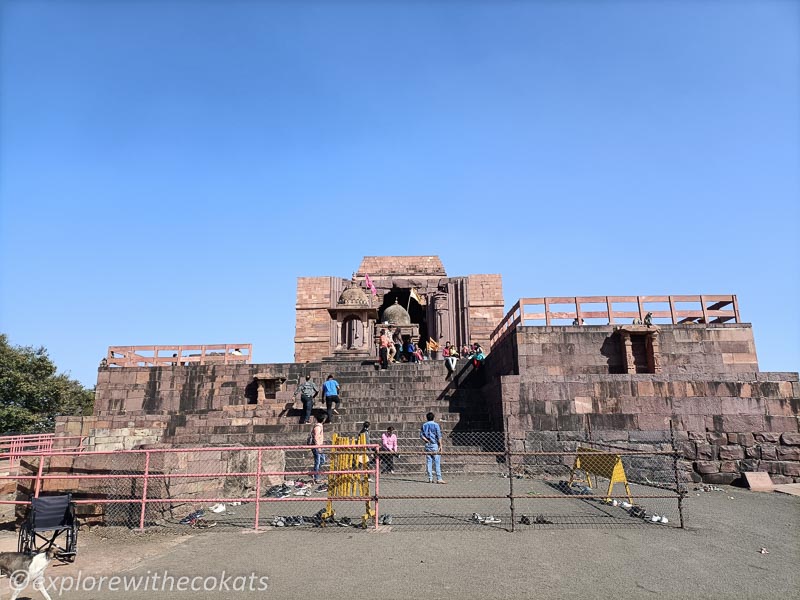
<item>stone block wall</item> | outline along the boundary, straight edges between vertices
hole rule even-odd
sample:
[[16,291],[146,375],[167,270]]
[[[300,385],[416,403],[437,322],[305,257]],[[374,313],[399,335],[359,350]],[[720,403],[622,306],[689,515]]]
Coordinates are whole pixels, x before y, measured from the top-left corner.
[[332,304],[333,277],[299,277],[297,284],[295,347],[295,361],[299,363],[315,360],[331,354],[331,317],[328,309]]
[[[515,334],[509,335],[499,346],[508,343],[516,344],[520,370],[530,374],[557,376],[571,374],[620,374],[625,372],[623,354],[619,336],[614,333],[614,326],[578,326],[520,327]],[[687,324],[683,325],[659,325],[659,334],[662,373],[730,373],[759,371],[751,324]],[[514,342],[507,339],[516,336]]]
[[469,327],[470,337],[473,342],[480,342],[488,351],[490,336],[504,316],[504,301],[502,287],[502,276],[495,274],[484,274],[482,275],[470,275],[466,278],[468,283],[467,290],[468,295]]

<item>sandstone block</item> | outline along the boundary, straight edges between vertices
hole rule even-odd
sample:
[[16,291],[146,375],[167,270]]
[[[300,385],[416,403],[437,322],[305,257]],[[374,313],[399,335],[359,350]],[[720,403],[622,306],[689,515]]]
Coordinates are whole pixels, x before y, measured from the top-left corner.
[[779,442],[781,433],[771,432],[760,432],[754,434],[754,437],[757,442],[770,442],[772,443]]
[[741,476],[737,473],[711,473],[703,475],[703,482],[718,485],[730,485]]
[[707,437],[709,443],[717,445],[724,445],[728,443],[728,438],[727,434],[719,432],[708,432]]
[[794,446],[782,446],[777,448],[777,456],[778,460],[785,461],[800,461],[800,447]]
[[702,460],[713,460],[715,457],[714,447],[710,444],[704,443],[696,443],[696,455],[697,459]]
[[800,446],[800,433],[783,433],[780,438],[782,443],[785,445]]
[[694,467],[697,472],[703,474],[718,473],[720,468],[719,462],[714,461],[697,461],[694,463]]
[[740,460],[744,458],[744,449],[739,446],[719,446],[719,456],[720,460]]
[[780,465],[780,474],[790,477],[800,477],[800,463],[796,462],[779,462],[774,464]]
[[739,473],[738,463],[735,461],[720,461],[720,473]]

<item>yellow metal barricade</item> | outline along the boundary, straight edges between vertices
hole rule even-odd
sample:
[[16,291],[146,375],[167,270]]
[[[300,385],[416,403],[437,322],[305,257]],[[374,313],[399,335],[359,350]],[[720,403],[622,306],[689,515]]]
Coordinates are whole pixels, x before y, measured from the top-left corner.
[[[596,487],[592,484],[591,475],[595,475],[595,485],[598,476],[610,480],[605,500],[609,501],[612,494],[614,484],[619,483],[624,484],[628,500],[633,503],[631,493],[620,455],[612,454],[594,449],[578,447],[577,453],[571,473],[569,482],[570,486],[574,481],[584,482],[591,488]],[[576,471],[583,471],[585,478],[576,478]]]
[[334,517],[335,513],[333,502],[336,498],[347,497],[365,497],[365,513],[362,517],[362,524],[365,528],[369,520],[375,516],[375,511],[371,505],[369,473],[336,473],[340,471],[369,470],[369,458],[368,449],[354,448],[355,445],[366,445],[366,436],[362,434],[356,438],[341,436],[334,433],[331,442],[334,447],[330,449],[328,484],[328,501],[325,509],[321,515],[321,521],[323,525]]

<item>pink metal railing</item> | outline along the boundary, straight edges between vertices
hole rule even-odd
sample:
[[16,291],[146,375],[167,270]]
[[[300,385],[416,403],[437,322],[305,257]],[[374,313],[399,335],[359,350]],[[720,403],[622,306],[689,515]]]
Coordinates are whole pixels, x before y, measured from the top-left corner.
[[[650,312],[653,319],[669,319],[672,324],[740,322],[737,295],[661,295],[659,296],[610,296],[522,298],[516,302],[490,336],[492,346],[518,326],[542,324],[550,326],[552,320],[577,320],[580,324],[585,319],[599,319],[606,320],[608,324],[620,323],[622,319],[643,319]],[[636,305],[634,310],[619,307],[614,304]],[[584,308],[584,304],[601,305],[602,309]],[[658,310],[653,304],[668,305],[668,310]],[[554,307],[567,306],[570,310],[553,310]],[[678,305],[691,303],[691,308]],[[538,323],[527,323],[527,321],[538,321]]]
[[61,436],[57,437],[52,433],[44,433],[42,434],[35,434],[0,436],[0,469],[4,469],[3,464],[5,462],[5,468],[10,473],[18,466],[20,454],[38,454],[52,451],[55,443],[63,449],[74,449],[83,450],[86,438],[79,436]]
[[248,364],[252,362],[252,344],[206,344],[204,345],[162,345],[140,346],[109,346],[105,362],[108,367],[141,367],[164,366],[185,366],[191,364],[200,364],[217,363],[228,364],[243,363]]
[[[356,501],[374,500],[376,529],[378,522],[378,496],[380,473],[379,445],[321,445],[314,448],[341,450],[355,449],[372,452],[376,456],[373,469],[338,471],[323,471],[324,475],[346,474],[351,475],[365,474],[375,476],[375,497],[295,497],[279,498],[261,497],[262,476],[313,476],[314,470],[290,471],[263,470],[263,455],[265,451],[309,451],[312,446],[304,445],[289,446],[229,447],[175,448],[86,452],[52,450],[45,452],[20,452],[16,455],[19,460],[29,457],[39,458],[36,475],[0,475],[0,480],[25,480],[33,483],[33,497],[39,497],[44,483],[50,480],[131,480],[135,483],[141,481],[142,497],[118,499],[99,498],[89,498],[73,500],[77,504],[141,504],[139,528],[144,529],[147,504],[168,503],[209,503],[230,502],[255,503],[254,529],[259,530],[260,504],[266,502],[285,502]],[[244,450],[257,452],[257,462],[255,471],[187,473],[150,473],[151,457],[156,454],[215,452],[240,452]],[[162,479],[222,478],[225,477],[256,477],[255,497],[147,498],[148,485],[151,480]],[[144,456],[144,468],[142,473],[124,474],[94,473],[74,474],[45,474],[45,464],[52,457],[78,456],[87,457],[130,455]],[[27,505],[30,501],[0,500],[0,504]]]

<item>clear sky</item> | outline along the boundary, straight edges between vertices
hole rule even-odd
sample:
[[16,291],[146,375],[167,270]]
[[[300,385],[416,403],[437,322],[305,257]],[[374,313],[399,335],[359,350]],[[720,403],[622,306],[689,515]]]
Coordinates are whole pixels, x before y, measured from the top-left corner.
[[502,273],[507,308],[522,296],[737,293],[743,320],[753,323],[762,370],[797,371],[800,366],[800,181],[800,3],[788,1],[640,2],[501,1],[145,1],[0,0],[0,328],[16,345],[46,345],[58,366],[91,387],[108,345],[252,342],[257,362],[292,361],[297,276],[351,275],[364,255],[440,254],[448,274]]

